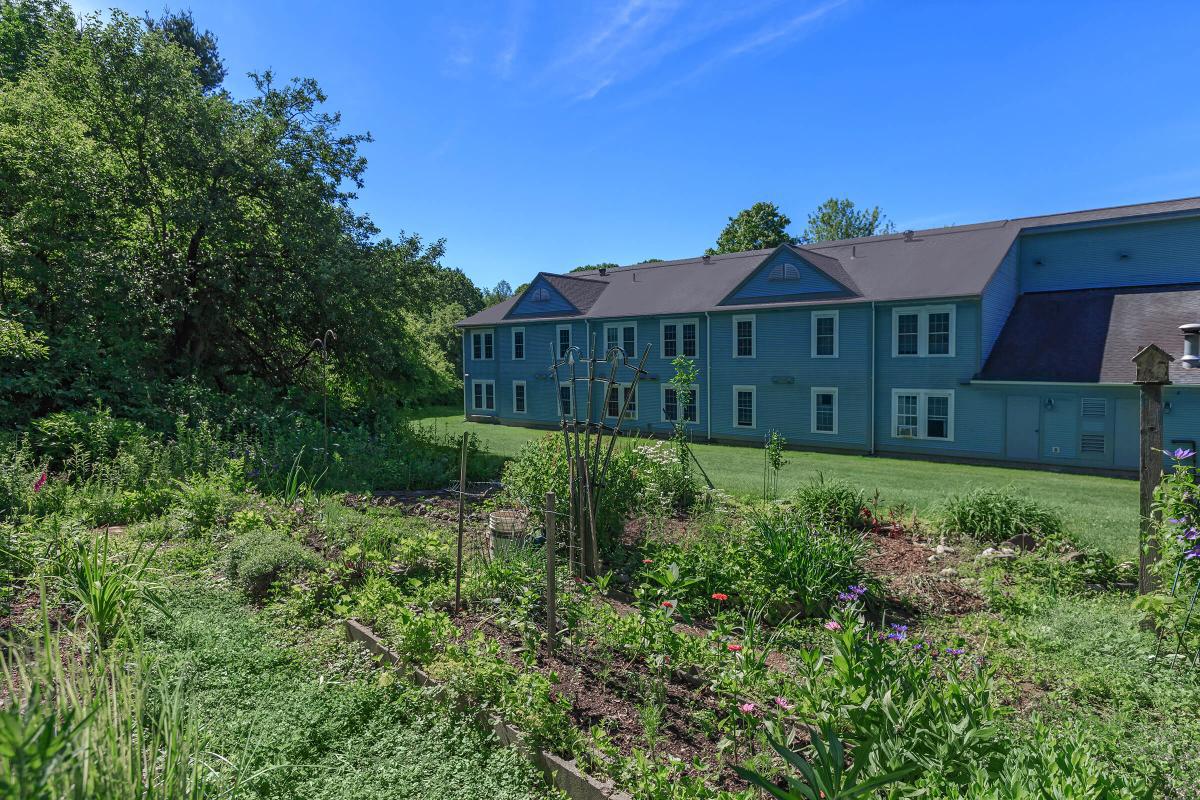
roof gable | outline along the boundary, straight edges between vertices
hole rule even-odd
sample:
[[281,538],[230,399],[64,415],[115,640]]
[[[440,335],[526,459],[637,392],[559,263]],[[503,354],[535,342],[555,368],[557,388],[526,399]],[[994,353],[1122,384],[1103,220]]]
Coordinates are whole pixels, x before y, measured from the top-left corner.
[[728,305],[793,301],[798,299],[811,300],[822,298],[847,298],[858,294],[853,282],[836,259],[786,245],[780,247],[721,301],[721,305]]
[[538,275],[530,284],[509,312],[508,316],[543,316],[559,314],[579,314],[579,309],[564,297],[555,287],[550,284],[545,275]]

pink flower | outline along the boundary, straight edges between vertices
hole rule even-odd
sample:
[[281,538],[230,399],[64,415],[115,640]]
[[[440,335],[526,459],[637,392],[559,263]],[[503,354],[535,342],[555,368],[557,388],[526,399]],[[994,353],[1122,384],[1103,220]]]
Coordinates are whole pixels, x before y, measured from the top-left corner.
[[774,703],[780,708],[785,711],[793,711],[794,705],[784,697],[780,696],[774,698]]
[[727,646],[727,650],[731,652],[738,652],[743,649],[741,645],[734,643],[728,643]]
[[728,595],[718,592],[711,595],[712,599],[719,602],[724,601],[728,599]]
[[48,480],[48,475],[44,470],[34,483],[33,490],[36,493],[40,491]]
[[831,631],[837,632],[842,630],[842,626],[837,621],[833,620],[829,620],[824,624],[824,628]]
[[757,707],[755,703],[751,702],[747,702],[738,706],[739,711],[745,714],[753,714]]

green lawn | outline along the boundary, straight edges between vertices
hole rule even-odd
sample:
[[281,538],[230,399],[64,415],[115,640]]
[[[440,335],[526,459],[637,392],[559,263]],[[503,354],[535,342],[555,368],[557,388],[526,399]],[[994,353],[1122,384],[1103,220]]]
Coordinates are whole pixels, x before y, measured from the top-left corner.
[[[1136,558],[1138,518],[1138,486],[1134,480],[997,467],[942,463],[880,457],[789,451],[780,478],[780,492],[786,493],[821,474],[840,477],[872,493],[877,490],[884,505],[905,502],[925,518],[931,515],[947,495],[978,486],[1013,486],[1037,500],[1062,509],[1072,531],[1084,542],[1095,544],[1120,559]],[[762,448],[698,443],[694,448],[698,460],[718,488],[739,496],[751,496],[762,492]],[[461,409],[433,408],[418,415],[419,421],[455,432],[470,429],[494,453],[505,458],[515,456],[521,446],[545,431],[463,421]]]

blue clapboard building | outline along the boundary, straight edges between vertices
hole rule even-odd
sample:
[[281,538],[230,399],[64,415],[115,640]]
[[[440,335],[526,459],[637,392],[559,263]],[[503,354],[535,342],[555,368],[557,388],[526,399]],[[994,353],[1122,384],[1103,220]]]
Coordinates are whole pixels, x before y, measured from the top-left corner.
[[[758,442],[777,429],[793,447],[1116,471],[1136,470],[1138,458],[1138,396],[1131,357],[1151,342],[1177,357],[1165,395],[1165,445],[1193,447],[1200,438],[1200,370],[1184,367],[1181,325],[1200,322],[1200,198],[1194,198],[645,264],[603,271],[537,275],[522,293],[463,320],[465,416],[528,427],[558,425],[558,404],[570,401],[570,390],[556,383],[550,369],[553,356],[596,340],[599,351],[616,344],[638,355],[650,344],[647,372],[630,403],[628,429],[662,434],[683,414],[698,440]],[[694,359],[700,373],[692,402],[682,408],[669,382],[676,355]],[[615,414],[632,375],[622,369],[620,394],[593,403],[595,416]]]

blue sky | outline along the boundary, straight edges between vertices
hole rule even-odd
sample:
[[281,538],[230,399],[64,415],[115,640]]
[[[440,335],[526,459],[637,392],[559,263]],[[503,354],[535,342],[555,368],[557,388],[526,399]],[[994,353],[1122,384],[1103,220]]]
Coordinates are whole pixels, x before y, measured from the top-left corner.
[[[918,228],[1200,194],[1200,115],[1195,84],[1200,3],[1158,3],[794,1],[542,3],[511,0],[431,3],[192,0],[197,23],[217,33],[235,95],[252,91],[245,73],[270,67],[279,77],[316,77],[349,131],[369,131],[367,184],[358,201],[387,235],[404,230],[447,240],[447,260],[481,284],[522,283],[539,270],[560,271],[585,263],[693,256],[712,244],[727,217],[761,199],[778,203],[800,232],[807,212],[832,194],[882,208],[900,228]],[[90,0],[78,9],[114,5],[139,14],[162,3]]]

